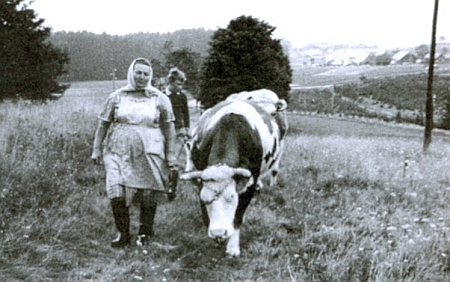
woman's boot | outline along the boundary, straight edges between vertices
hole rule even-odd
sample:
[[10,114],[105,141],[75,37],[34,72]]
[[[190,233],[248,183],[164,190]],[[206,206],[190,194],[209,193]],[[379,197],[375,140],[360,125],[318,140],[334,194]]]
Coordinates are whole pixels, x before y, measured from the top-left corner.
[[114,217],[116,227],[119,232],[119,236],[111,242],[111,247],[118,248],[122,248],[130,243],[130,239],[129,226],[130,225],[129,208],[126,206],[126,202],[125,198],[112,198],[111,201],[111,205]]
[[154,220],[156,212],[157,207],[157,203],[141,202],[140,209],[140,226],[138,234],[138,238],[136,242],[137,246],[147,245],[149,241],[149,237],[150,237],[154,234],[153,229]]

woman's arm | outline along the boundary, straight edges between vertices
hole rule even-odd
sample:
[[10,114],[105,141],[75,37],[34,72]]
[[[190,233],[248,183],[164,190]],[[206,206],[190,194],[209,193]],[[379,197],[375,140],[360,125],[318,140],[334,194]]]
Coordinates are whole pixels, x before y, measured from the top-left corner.
[[101,164],[102,154],[102,144],[104,139],[106,135],[106,133],[111,123],[103,120],[99,120],[95,135],[93,147],[93,152],[91,158],[93,160],[94,164]]
[[176,133],[174,124],[173,120],[169,122],[163,122],[161,125],[161,129],[163,134],[165,138],[165,154],[169,167],[173,168],[176,164],[175,147]]

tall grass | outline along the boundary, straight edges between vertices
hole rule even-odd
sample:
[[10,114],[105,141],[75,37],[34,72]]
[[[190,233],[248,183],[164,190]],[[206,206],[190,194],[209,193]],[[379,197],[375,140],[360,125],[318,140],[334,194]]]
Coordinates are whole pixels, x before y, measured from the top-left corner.
[[6,266],[5,271],[38,281],[76,263],[72,256],[83,249],[75,244],[84,240],[80,235],[80,229],[91,229],[92,219],[86,218],[85,211],[98,212],[95,205],[90,206],[85,204],[94,193],[92,186],[102,181],[102,173],[93,169],[89,162],[93,132],[100,104],[94,99],[76,99],[66,97],[60,100],[41,105],[31,104],[25,101],[1,103],[0,152],[0,184],[2,182],[0,208],[2,215],[0,222],[2,243],[0,260]]
[[[450,160],[449,135],[442,133],[434,137],[430,151],[426,156],[421,153],[421,132],[410,128],[289,115],[290,131],[286,144],[278,187],[264,188],[253,200],[247,212],[241,235],[241,257],[232,259],[224,257],[224,247],[209,240],[202,222],[195,187],[182,182],[177,200],[159,206],[156,218],[154,243],[143,249],[133,246],[120,250],[110,249],[109,244],[115,232],[111,211],[104,192],[104,172],[102,168],[93,166],[90,157],[96,117],[110,89],[110,84],[75,84],[63,99],[42,105],[34,105],[23,102],[0,104],[0,212],[0,277],[5,281],[286,281],[447,281],[450,277],[450,213],[448,204],[450,199],[450,181],[447,170]],[[131,232],[137,232],[137,209],[133,206]],[[194,121],[197,113],[192,111]]]
[[[286,149],[292,157],[297,151],[297,158],[285,158],[283,171],[286,193],[292,197],[285,200],[289,207],[283,210],[283,214],[290,217],[287,228],[298,235],[298,242],[291,247],[297,262],[291,268],[304,271],[300,280],[347,281],[444,281],[449,278],[450,264],[449,256],[450,239],[449,234],[450,220],[448,203],[450,199],[450,183],[448,173],[450,150],[447,139],[436,139],[433,150],[427,155],[421,154],[421,142],[417,139],[402,139],[386,137],[344,137],[336,135],[324,136],[306,135],[290,139]],[[311,177],[311,171],[317,173],[317,177]],[[292,183],[298,183],[296,188]]]

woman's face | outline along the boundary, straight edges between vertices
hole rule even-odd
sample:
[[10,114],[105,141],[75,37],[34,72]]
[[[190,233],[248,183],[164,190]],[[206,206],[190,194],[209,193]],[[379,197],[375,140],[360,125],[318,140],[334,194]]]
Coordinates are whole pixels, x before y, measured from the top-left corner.
[[146,87],[149,82],[150,78],[151,70],[149,66],[142,64],[137,63],[139,64],[135,64],[134,69],[134,79],[136,86],[137,89],[142,89]]

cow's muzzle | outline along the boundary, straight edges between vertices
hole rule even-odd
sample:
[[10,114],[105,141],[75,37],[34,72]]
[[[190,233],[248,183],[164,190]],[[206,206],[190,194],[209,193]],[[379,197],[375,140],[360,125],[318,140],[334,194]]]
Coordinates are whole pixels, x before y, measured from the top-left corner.
[[209,232],[209,237],[214,239],[217,240],[226,240],[229,236],[228,231],[225,229],[210,229]]

